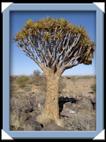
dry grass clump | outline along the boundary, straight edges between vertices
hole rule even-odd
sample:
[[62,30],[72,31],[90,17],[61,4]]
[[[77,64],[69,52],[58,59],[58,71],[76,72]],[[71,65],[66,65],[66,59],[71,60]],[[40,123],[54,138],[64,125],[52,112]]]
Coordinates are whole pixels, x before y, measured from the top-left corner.
[[30,80],[28,76],[23,75],[21,76],[20,76],[16,78],[16,82],[19,86],[20,87],[22,88],[25,87],[28,82],[29,84],[29,80]]

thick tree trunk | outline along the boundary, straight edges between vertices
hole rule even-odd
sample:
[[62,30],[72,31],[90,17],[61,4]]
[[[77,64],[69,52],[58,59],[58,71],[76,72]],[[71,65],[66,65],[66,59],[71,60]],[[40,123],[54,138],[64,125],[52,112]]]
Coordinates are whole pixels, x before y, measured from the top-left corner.
[[55,121],[56,124],[60,126],[63,126],[63,124],[62,120],[59,119],[59,110],[58,99],[59,95],[58,90],[59,92],[59,87],[60,73],[56,73],[54,74],[51,70],[47,70],[45,73],[45,75],[47,83],[47,90],[45,102],[44,109],[42,113],[42,114],[37,117],[37,121],[38,121],[43,124],[45,124],[49,122],[51,120]]

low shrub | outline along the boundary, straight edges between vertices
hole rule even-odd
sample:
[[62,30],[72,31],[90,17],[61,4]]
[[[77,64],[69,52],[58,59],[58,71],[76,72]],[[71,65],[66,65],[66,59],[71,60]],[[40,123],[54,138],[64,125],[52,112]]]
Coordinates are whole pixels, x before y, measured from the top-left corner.
[[28,76],[23,76],[25,75],[17,77],[16,82],[19,86],[20,87],[22,88],[26,86],[26,85],[29,81],[30,80]]

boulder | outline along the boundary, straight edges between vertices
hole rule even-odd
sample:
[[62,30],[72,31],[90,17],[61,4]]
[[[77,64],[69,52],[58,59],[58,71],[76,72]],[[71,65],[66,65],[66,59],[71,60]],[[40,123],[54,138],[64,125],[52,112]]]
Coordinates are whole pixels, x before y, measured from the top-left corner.
[[41,130],[42,129],[42,125],[35,120],[35,117],[29,117],[25,122],[24,126],[24,130],[28,131],[33,130]]
[[72,109],[72,104],[69,102],[68,102],[63,105],[63,109],[61,113],[60,114],[60,115],[65,117],[69,117],[73,114],[77,112],[76,111]]
[[79,102],[78,100],[78,104],[79,110],[84,109],[85,111],[85,109],[89,111],[92,111],[93,109],[92,103],[91,103],[90,99],[84,98],[82,98]]
[[45,131],[45,130],[48,131],[48,130],[53,131],[64,131],[66,129],[59,126],[53,121],[52,121],[50,122],[43,127],[42,130]]
[[63,109],[63,105],[68,103],[69,101],[69,104],[76,104],[77,102],[77,100],[75,98],[69,97],[60,96],[59,99],[59,113],[60,111],[60,114]]

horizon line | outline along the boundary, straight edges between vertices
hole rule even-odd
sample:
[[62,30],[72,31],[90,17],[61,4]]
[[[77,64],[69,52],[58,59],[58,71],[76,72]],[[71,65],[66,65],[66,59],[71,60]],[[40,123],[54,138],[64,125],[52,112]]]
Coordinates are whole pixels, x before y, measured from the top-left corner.
[[[96,76],[96,74],[86,74],[78,75],[80,74],[72,75],[63,75],[63,74],[60,76]],[[10,76],[29,76],[33,75],[33,73],[31,74],[16,74],[18,75],[14,74],[10,74]],[[41,72],[40,75],[43,75]]]

